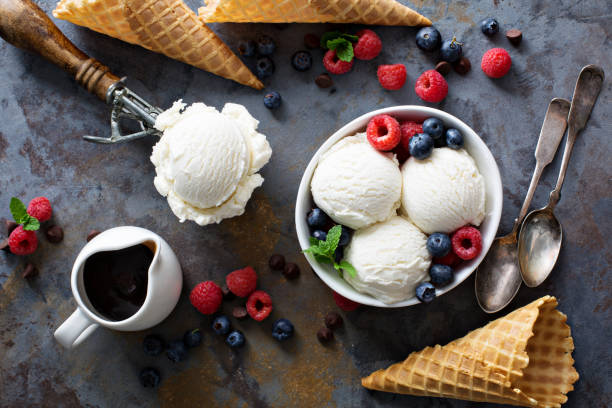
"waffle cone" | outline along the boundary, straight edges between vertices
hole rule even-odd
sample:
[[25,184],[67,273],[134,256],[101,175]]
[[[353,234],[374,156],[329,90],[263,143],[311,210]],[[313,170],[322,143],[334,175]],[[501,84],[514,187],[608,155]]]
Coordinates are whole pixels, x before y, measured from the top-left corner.
[[206,6],[199,9],[200,18],[206,22],[251,22],[274,23],[290,22],[313,23],[351,23],[381,25],[387,25],[426,26],[431,25],[431,21],[413,10],[393,0],[206,0]]
[[133,43],[223,77],[257,89],[262,89],[263,85],[215,33],[198,19],[194,12],[185,5],[182,0],[61,0],[53,12],[54,16],[128,42]]
[[557,302],[554,297],[545,296],[444,346],[437,345],[409,355],[405,361],[375,372],[362,380],[362,385],[369,389],[421,396],[431,396],[532,407],[559,407],[568,400],[566,394],[573,389],[573,384],[579,377],[573,366],[574,361],[571,356],[574,346],[570,328],[566,323],[566,315],[556,310]]

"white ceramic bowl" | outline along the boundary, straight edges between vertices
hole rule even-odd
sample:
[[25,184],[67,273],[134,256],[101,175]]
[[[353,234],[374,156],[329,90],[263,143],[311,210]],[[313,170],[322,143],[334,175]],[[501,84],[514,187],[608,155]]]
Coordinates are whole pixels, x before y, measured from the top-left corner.
[[[370,118],[380,114],[389,114],[400,120],[411,120],[422,121],[430,116],[440,118],[446,126],[458,129],[464,136],[465,148],[475,161],[484,179],[486,194],[486,215],[480,227],[483,243],[483,250],[478,257],[468,262],[463,262],[460,267],[455,269],[455,277],[452,283],[441,289],[436,290],[437,296],[444,294],[463,282],[478,266],[489,249],[496,234],[501,216],[503,198],[501,178],[494,158],[482,139],[467,125],[456,117],[437,109],[422,106],[408,105],[391,107],[374,111],[363,115],[350,122],[332,135],[316,152],[306,168],[299,187],[296,204],[295,220],[297,233],[300,245],[303,250],[309,247],[309,228],[306,221],[306,215],[314,205],[311,194],[310,185],[314,171],[322,154],[342,138],[364,131]],[[345,297],[359,303],[372,306],[392,308],[409,306],[420,303],[415,296],[403,301],[391,304],[386,304],[371,296],[357,291],[338,275],[332,266],[318,263],[311,254],[306,254],[306,258],[319,277],[333,290]]]

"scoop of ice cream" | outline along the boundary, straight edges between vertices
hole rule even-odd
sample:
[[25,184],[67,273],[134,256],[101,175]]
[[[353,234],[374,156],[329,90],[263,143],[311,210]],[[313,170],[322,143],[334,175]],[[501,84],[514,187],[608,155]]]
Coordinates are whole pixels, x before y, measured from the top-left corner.
[[370,146],[366,139],[365,132],[354,136],[346,137],[335,144],[321,157],[310,184],[314,202],[336,222],[354,229],[362,228],[387,219],[395,214],[400,204],[402,184],[401,175],[397,161],[393,155],[380,153]]
[[405,162],[401,171],[403,180],[402,203],[402,212],[407,215],[414,224],[427,234],[437,232],[450,233],[463,226],[470,224],[477,226],[481,223],[485,215],[485,192],[484,181],[472,157],[464,149],[454,150],[446,147],[433,149],[431,156],[424,160],[418,160],[412,157]]
[[431,261],[431,257],[426,247],[427,238],[411,221],[399,216],[394,216],[388,220],[356,231],[353,236],[350,243],[345,252],[345,259],[355,267],[356,273],[354,277],[347,273],[343,274],[345,280],[357,290],[371,295],[385,303],[395,303],[415,296],[415,289],[417,285],[428,277],[428,271]]
[[202,103],[195,103],[185,109],[185,105],[180,99],[169,109],[158,116],[155,127],[164,133],[153,149],[151,160],[155,166],[156,174],[154,184],[161,195],[166,196],[171,209],[181,222],[190,219],[201,225],[205,225],[242,214],[245,206],[253,191],[263,183],[263,178],[256,172],[269,161],[272,151],[264,135],[256,131],[258,123],[242,105],[228,103],[221,112]]

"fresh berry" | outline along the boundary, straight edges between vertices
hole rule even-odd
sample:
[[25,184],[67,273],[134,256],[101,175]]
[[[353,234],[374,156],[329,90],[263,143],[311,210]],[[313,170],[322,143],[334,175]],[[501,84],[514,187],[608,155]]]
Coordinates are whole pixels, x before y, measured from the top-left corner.
[[368,142],[376,149],[382,151],[390,151],[398,145],[401,139],[400,127],[398,121],[389,115],[384,114],[373,117],[368,123],[366,131]]
[[312,65],[312,58],[311,54],[307,51],[299,51],[292,55],[291,61],[293,68],[298,71],[302,72],[306,71],[310,69]]
[[428,237],[426,246],[428,250],[432,257],[436,257],[440,258],[446,256],[450,252],[452,248],[451,239],[447,234],[437,232],[432,234]]
[[228,335],[225,341],[230,347],[235,348],[241,347],[243,346],[245,342],[245,338],[242,332],[238,330],[235,330],[228,334]]
[[325,241],[327,236],[327,234],[325,231],[319,230],[315,230],[312,234],[312,236],[316,239],[323,241]]
[[326,225],[330,222],[330,219],[325,212],[318,208],[314,208],[308,213],[307,218],[307,223],[310,228],[317,229],[325,229]]
[[337,313],[335,312],[331,312],[326,315],[324,319],[325,325],[328,329],[334,330],[341,327],[343,324],[343,320],[341,316]]
[[266,56],[258,58],[256,64],[256,74],[259,79],[264,79],[271,76],[275,70],[275,65],[272,59]]
[[436,297],[435,288],[430,282],[421,282],[416,288],[416,296],[418,300],[424,303],[428,303],[432,301]]
[[423,133],[427,133],[434,139],[439,139],[443,135],[444,131],[444,126],[443,122],[439,119],[434,117],[432,117],[425,120],[422,125],[423,129]]
[[482,33],[490,37],[493,36],[498,33],[499,29],[499,25],[498,21],[494,18],[490,17],[481,21],[480,26]]
[[360,305],[360,304],[351,300],[346,298],[334,291],[333,293],[333,297],[336,304],[339,308],[345,311],[353,311],[357,309]]
[[479,230],[471,226],[465,226],[455,232],[452,237],[452,244],[453,250],[458,257],[464,260],[470,260],[479,255],[482,249],[482,238]]
[[322,327],[322,328],[318,330],[317,335],[318,340],[322,343],[326,343],[334,339],[334,335],[332,330],[326,327]]
[[343,61],[338,58],[335,50],[328,50],[325,54],[323,59],[323,63],[325,68],[329,73],[334,74],[342,74],[346,73],[350,71],[353,65],[354,59],[349,62]]
[[249,297],[246,306],[248,314],[256,321],[261,321],[268,317],[272,310],[272,301],[269,295],[263,291],[259,290],[252,293]]
[[187,349],[183,341],[184,340],[176,340],[169,343],[166,350],[166,354],[169,359],[174,363],[182,361],[187,358]]
[[62,228],[61,227],[56,225],[53,225],[48,227],[45,231],[45,235],[48,241],[52,243],[58,243],[62,241],[64,237],[64,233]]
[[446,285],[450,283],[453,279],[453,270],[450,266],[438,264],[434,264],[429,268],[430,281],[433,285],[437,287],[441,287]]
[[300,274],[300,269],[298,265],[290,262],[285,265],[283,272],[282,271],[283,275],[286,279],[291,280],[298,278]]
[[272,330],[272,335],[276,340],[282,341],[287,339],[293,336],[294,331],[294,327],[292,323],[287,319],[281,318],[274,322]]
[[226,316],[222,315],[217,317],[213,320],[212,327],[213,330],[216,334],[221,335],[225,335],[229,333],[231,326],[229,319]]
[[350,241],[352,235],[352,231],[347,227],[342,225],[341,229],[341,233],[338,245],[343,247],[348,245]]
[[211,281],[207,281],[197,284],[190,293],[190,303],[200,312],[207,315],[215,313],[221,305],[223,298],[223,294],[221,289],[218,285]]
[[440,51],[440,55],[443,60],[448,62],[453,63],[459,60],[462,55],[462,44],[457,41],[454,36],[452,40],[448,40],[442,43]]
[[462,148],[464,144],[463,137],[460,131],[456,129],[452,128],[451,128],[446,131],[445,139],[446,143],[446,145],[449,147],[453,149],[458,149]]
[[437,70],[427,70],[417,80],[415,86],[415,92],[423,101],[434,103],[442,101],[448,95],[448,84],[442,75]]
[[203,338],[201,330],[197,328],[186,332],[183,337],[183,341],[186,347],[191,348],[199,346],[202,342],[202,338]]
[[357,42],[353,47],[354,53],[355,58],[362,60],[370,60],[378,56],[382,49],[382,44],[381,40],[377,34],[373,30],[365,29],[356,33],[359,38]]
[[226,276],[226,283],[231,292],[240,297],[247,297],[256,289],[257,283],[257,275],[255,271],[250,265],[246,267],[232,272]]
[[434,142],[432,138],[428,134],[424,133],[420,133],[411,138],[409,144],[410,154],[414,157],[419,160],[423,160],[429,157],[434,147]]
[[388,90],[397,90],[403,87],[406,81],[407,76],[406,67],[402,64],[396,64],[392,65],[379,65],[377,72],[378,80],[382,87]]
[[284,256],[280,254],[273,254],[269,259],[269,263],[268,261],[269,267],[273,270],[283,270],[285,266],[286,261]]
[[16,255],[27,255],[33,253],[37,248],[38,244],[38,240],[36,235],[34,231],[27,231],[22,228],[24,227],[20,225],[12,231],[8,239],[9,248],[11,252]]
[[243,40],[238,43],[238,50],[240,54],[241,55],[245,57],[251,57],[255,55],[256,51],[256,43],[252,40]]
[[139,376],[139,380],[143,387],[151,388],[155,388],[159,385],[161,378],[159,371],[157,369],[150,367],[146,367],[140,371]]
[[512,63],[509,53],[504,48],[492,48],[483,55],[481,63],[481,68],[486,75],[492,78],[500,78],[506,75],[510,70]]
[[448,254],[443,257],[439,258],[434,258],[432,259],[432,263],[451,266],[455,266],[459,264],[462,260],[452,251],[451,250]]
[[276,45],[273,39],[269,36],[265,35],[261,35],[257,41],[257,50],[260,55],[264,56],[268,56],[273,54],[276,48]]
[[164,341],[159,336],[155,335],[147,335],[143,340],[143,349],[145,354],[151,356],[156,356],[160,354],[164,351],[165,345]]
[[278,109],[281,105],[282,100],[281,96],[278,92],[274,91],[272,91],[264,95],[264,103],[265,107],[271,110]]
[[422,124],[415,122],[409,121],[405,121],[400,124],[401,141],[400,143],[405,150],[405,151],[409,153],[409,141],[414,135],[419,133],[423,133],[423,129]]
[[41,222],[46,221],[50,219],[52,214],[52,210],[51,205],[48,199],[44,197],[36,197],[29,202],[27,209],[27,213],[31,216],[37,219]]
[[436,28],[432,27],[422,27],[418,32],[416,36],[416,43],[419,48],[425,51],[433,51],[439,48],[441,43],[441,37],[440,33]]
[[340,246],[338,246],[334,252],[334,258],[335,262],[339,264],[343,258],[344,256],[344,247]]

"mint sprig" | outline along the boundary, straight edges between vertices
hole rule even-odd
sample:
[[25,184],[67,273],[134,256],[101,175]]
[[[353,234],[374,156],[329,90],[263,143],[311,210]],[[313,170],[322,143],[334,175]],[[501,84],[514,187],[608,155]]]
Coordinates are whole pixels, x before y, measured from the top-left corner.
[[12,197],[9,205],[11,213],[13,217],[15,222],[22,225],[24,230],[33,231],[40,229],[40,222],[36,218],[29,215],[27,211],[26,207],[22,201],[15,197]]
[[321,263],[332,264],[335,269],[339,272],[341,276],[343,271],[348,273],[352,277],[356,277],[356,270],[348,261],[342,260],[339,264],[335,260],[335,252],[339,244],[342,231],[342,227],[340,225],[336,225],[329,230],[325,241],[317,239],[313,237],[310,238],[310,242],[311,246],[302,252],[312,254],[317,261]]
[[325,49],[335,50],[339,59],[346,62],[352,61],[354,57],[353,42],[359,41],[357,36],[356,36],[336,31],[325,32],[321,38],[321,47]]

